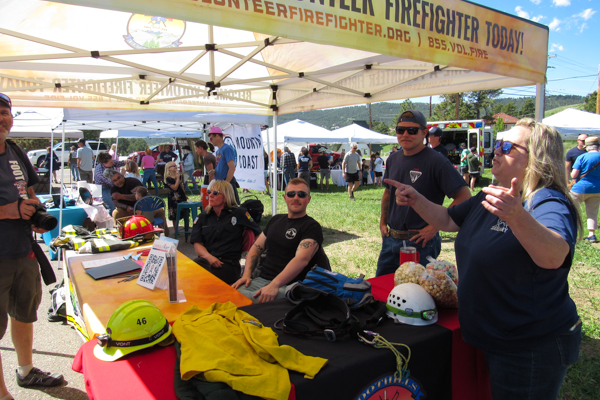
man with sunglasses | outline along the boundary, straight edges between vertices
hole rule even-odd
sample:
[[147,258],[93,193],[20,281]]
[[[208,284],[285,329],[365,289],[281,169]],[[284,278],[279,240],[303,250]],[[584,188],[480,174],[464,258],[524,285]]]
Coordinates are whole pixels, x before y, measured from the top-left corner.
[[[442,205],[446,196],[454,199],[451,206],[459,203],[471,197],[471,193],[466,183],[447,158],[439,156],[437,152],[427,146],[428,129],[425,117],[418,110],[408,110],[401,113],[397,122],[396,133],[401,150],[391,154],[388,158],[384,179],[392,179],[417,188],[429,201]],[[384,182],[385,188],[381,205],[380,229],[382,236],[382,248],[378,261],[376,276],[395,272],[399,265],[400,249],[403,245],[415,247],[420,254],[420,260],[426,260],[427,255],[436,259],[441,250],[441,239],[438,232],[428,224],[410,207],[397,205],[395,199],[395,187]]]
[[577,146],[567,151],[565,165],[567,177],[567,184],[571,179],[572,167],[579,156],[586,153],[585,145],[585,141],[588,135],[582,134],[577,137]]
[[[17,384],[25,388],[34,385],[45,386],[56,386],[64,383],[63,375],[44,372],[32,366],[33,340],[33,324],[37,319],[37,310],[41,301],[42,292],[39,266],[32,249],[32,232],[43,233],[47,231],[32,225],[30,219],[36,211],[34,207],[40,203],[33,189],[33,185],[38,182],[37,174],[21,148],[7,140],[13,123],[11,98],[0,92],[0,231],[4,232],[0,247],[0,338],[4,337],[10,316],[10,331],[19,366],[16,371]],[[0,399],[14,399],[8,392],[3,375],[0,375]]]
[[[323,236],[322,229],[319,223],[307,215],[306,210],[311,198],[309,187],[302,178],[293,178],[285,189],[284,197],[289,213],[275,215],[267,224],[264,230],[256,240],[247,257],[246,267],[242,277],[231,286],[255,302],[262,303],[285,297],[286,286],[304,278],[309,270],[316,264],[324,268],[329,268],[329,262],[322,248]],[[260,259],[261,265],[259,276],[252,279],[252,274],[258,264]],[[260,256],[267,249],[266,257],[262,261]]]
[[236,167],[235,163],[236,159],[236,154],[234,148],[224,142],[224,134],[220,127],[214,126],[210,128],[208,136],[211,143],[218,148],[215,153],[216,160],[216,164],[214,176],[214,179],[219,180],[224,180],[230,183],[233,189],[235,198],[237,203],[240,204],[240,201],[237,189],[237,183],[234,176]]

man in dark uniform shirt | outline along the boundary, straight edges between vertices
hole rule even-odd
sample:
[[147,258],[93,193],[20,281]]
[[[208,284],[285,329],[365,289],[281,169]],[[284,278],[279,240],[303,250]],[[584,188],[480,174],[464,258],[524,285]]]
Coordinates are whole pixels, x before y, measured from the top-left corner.
[[434,150],[438,152],[447,158],[448,156],[448,151],[445,146],[441,144],[441,137],[443,133],[443,130],[437,127],[434,127],[429,130],[429,141],[430,147]]
[[582,154],[586,153],[585,146],[585,139],[589,136],[585,134],[580,134],[577,139],[577,146],[571,149],[566,153],[566,157],[565,166],[567,177],[567,182],[571,181],[571,175],[572,167],[574,164],[576,159]]

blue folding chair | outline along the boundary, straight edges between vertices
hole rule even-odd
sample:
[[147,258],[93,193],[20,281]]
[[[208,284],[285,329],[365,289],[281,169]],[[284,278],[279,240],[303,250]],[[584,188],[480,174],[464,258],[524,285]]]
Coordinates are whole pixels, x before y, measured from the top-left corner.
[[[134,205],[134,216],[138,210],[143,212],[153,212],[162,208],[163,210],[165,207],[165,202],[161,197],[153,195],[149,195],[144,197],[137,201]],[[167,223],[163,219],[153,217],[153,226],[160,226]],[[165,229],[166,225],[162,228]]]

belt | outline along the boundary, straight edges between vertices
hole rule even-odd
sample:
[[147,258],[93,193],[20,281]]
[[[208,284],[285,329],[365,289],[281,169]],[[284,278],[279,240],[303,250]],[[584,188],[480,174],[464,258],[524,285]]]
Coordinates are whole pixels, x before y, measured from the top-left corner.
[[396,230],[389,228],[388,231],[390,235],[391,236],[397,239],[404,240],[410,239],[412,237],[418,234],[419,232],[418,230],[414,230],[402,231]]

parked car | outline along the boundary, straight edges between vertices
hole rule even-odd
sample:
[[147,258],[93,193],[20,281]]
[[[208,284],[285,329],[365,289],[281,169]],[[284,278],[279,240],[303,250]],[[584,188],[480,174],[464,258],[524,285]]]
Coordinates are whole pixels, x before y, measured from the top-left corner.
[[[63,155],[62,148],[62,142],[57,144],[53,148],[53,150],[59,159],[62,160],[63,165],[67,165],[71,146],[78,148],[77,141],[71,142],[65,142],[65,151]],[[27,156],[32,164],[38,168],[44,159],[47,153],[46,149],[38,149],[27,152]],[[90,140],[86,142],[86,146],[92,149],[95,157],[99,152],[108,151],[107,145],[102,142]]]

